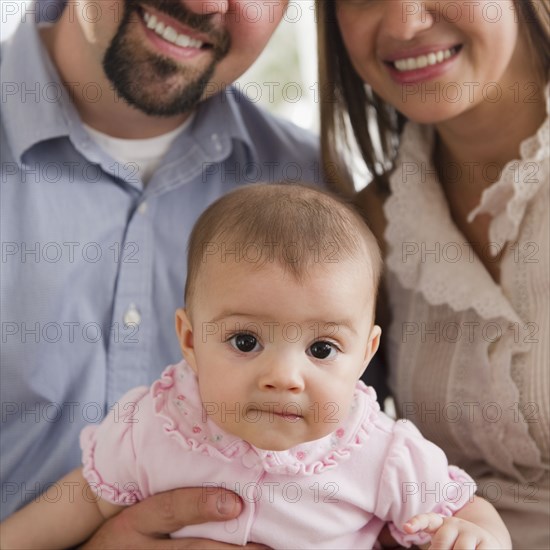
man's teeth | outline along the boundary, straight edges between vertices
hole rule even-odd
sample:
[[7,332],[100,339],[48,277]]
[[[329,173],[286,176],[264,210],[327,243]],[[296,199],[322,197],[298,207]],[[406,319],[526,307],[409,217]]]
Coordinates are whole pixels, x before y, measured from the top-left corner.
[[192,38],[184,34],[179,34],[176,30],[171,27],[166,25],[156,17],[156,15],[145,12],[144,13],[143,17],[146,23],[147,27],[163,38],[165,40],[181,47],[202,48],[203,42]]
[[451,49],[442,50],[413,58],[402,59],[398,60],[393,63],[394,67],[399,71],[408,71],[425,68],[425,67],[438,64],[450,58],[456,52],[456,48],[449,48]]

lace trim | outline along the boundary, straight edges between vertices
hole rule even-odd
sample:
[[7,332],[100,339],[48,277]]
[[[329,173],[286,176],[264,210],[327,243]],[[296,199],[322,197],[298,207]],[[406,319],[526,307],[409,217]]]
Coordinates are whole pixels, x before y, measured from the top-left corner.
[[[478,214],[487,212],[494,216],[489,228],[489,237],[491,242],[495,242],[501,247],[508,241],[512,241],[516,239],[528,204],[544,185],[548,185],[548,161],[550,150],[550,126],[549,121],[547,117],[545,121],[534,135],[524,140],[520,145],[520,158],[507,163],[503,170],[499,181],[484,191],[479,205],[468,215],[468,221],[472,222]],[[546,85],[546,94],[547,114],[550,114],[550,85]],[[533,172],[534,166],[538,169]]]
[[[182,378],[195,376],[189,367],[181,363],[167,367],[162,374],[161,378],[154,382],[151,389],[155,414],[165,420],[163,428],[167,435],[173,437],[181,444],[184,449],[217,458],[228,463],[232,457],[242,456],[250,449],[247,443],[221,431],[209,420],[203,421],[201,413],[202,408],[196,408],[195,398],[191,400],[188,406],[191,407],[190,412],[196,413],[189,418],[187,409],[183,407],[179,416],[174,415],[174,400],[177,408],[179,402],[189,401],[189,397],[195,397],[189,392],[182,393],[181,388],[177,386],[177,377]],[[223,445],[217,445],[217,441],[223,441]]]
[[[151,389],[155,414],[164,420],[164,430],[167,435],[173,437],[187,450],[214,457],[226,462],[243,457],[248,453],[255,455],[267,473],[290,475],[313,475],[335,467],[340,462],[348,458],[353,449],[364,444],[379,414],[379,408],[374,390],[359,383],[356,389],[355,410],[347,424],[321,440],[302,444],[287,451],[267,451],[258,449],[234,436],[225,432],[209,419],[204,420],[197,407],[198,391],[193,373],[185,362],[166,368],[161,378],[154,383]],[[186,403],[182,408],[177,402]]]
[[[419,125],[409,122],[404,130],[396,168],[390,179],[391,195],[383,206],[388,222],[385,233],[388,248],[387,265],[396,275],[403,287],[420,291],[431,305],[448,304],[455,312],[472,308],[485,319],[502,317],[512,322],[520,322],[515,312],[452,221],[447,203],[431,161],[435,133],[432,127]],[[550,145],[548,117],[535,135],[523,141],[520,148],[521,160],[508,163],[499,181],[485,191],[480,204],[469,216],[469,222],[482,211],[490,212],[494,216],[489,229],[490,240],[501,245],[516,238],[527,206],[543,185],[548,185],[548,164]],[[546,89],[547,108],[550,112],[550,84]],[[537,166],[537,180],[532,184],[533,166]]]
[[[429,153],[432,149],[433,132],[430,128],[409,124],[404,131],[400,164],[390,179],[392,194],[385,203],[384,208],[388,223],[385,233],[385,238],[388,244],[387,266],[398,278],[402,286],[422,293],[430,305],[448,304],[454,311],[462,311],[472,307],[483,318],[503,317],[512,322],[520,322],[517,316],[480,261],[465,243],[465,239],[454,225],[451,219],[445,197],[433,172],[426,172],[424,181],[405,177],[398,168],[410,163],[419,166],[429,166]],[[422,215],[422,223],[417,222]],[[471,281],[476,281],[474,288]]]

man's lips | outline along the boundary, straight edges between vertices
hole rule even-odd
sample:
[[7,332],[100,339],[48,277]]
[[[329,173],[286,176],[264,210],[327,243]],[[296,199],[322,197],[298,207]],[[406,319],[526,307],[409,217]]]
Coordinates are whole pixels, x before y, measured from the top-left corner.
[[144,7],[139,7],[137,11],[146,27],[150,30],[166,40],[181,47],[191,47],[199,49],[213,48],[212,40],[207,34],[199,32],[187,26],[166,14],[148,6]]

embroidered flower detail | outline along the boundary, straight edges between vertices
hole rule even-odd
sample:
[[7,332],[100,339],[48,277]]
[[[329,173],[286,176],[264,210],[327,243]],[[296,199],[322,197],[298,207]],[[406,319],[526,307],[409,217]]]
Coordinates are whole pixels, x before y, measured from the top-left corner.
[[192,429],[193,433],[197,434],[202,432],[202,428],[199,426],[195,424]]
[[180,393],[177,397],[177,399],[181,401],[185,400],[185,396],[181,394]]
[[223,435],[219,434],[216,434],[212,436],[211,439],[212,442],[218,442],[222,440],[223,439]]
[[298,451],[296,454],[296,458],[301,461],[303,461],[306,457],[306,452],[302,451]]
[[346,431],[342,428],[339,428],[335,433],[336,437],[338,438],[342,438],[344,436],[345,432]]

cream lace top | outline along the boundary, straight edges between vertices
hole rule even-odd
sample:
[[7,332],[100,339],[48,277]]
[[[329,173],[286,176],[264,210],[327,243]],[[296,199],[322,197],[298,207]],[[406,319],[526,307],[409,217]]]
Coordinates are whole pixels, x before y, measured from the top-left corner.
[[[521,144],[520,159],[510,162],[502,172],[500,179],[483,193],[480,204],[470,213],[470,221],[479,213],[492,214],[489,234],[492,254],[506,247],[501,262],[501,284],[496,284],[452,220],[431,162],[434,137],[433,129],[409,123],[404,132],[397,166],[391,180],[391,195],[384,207],[387,223],[385,238],[388,245],[386,280],[392,315],[387,344],[390,363],[390,386],[401,415],[414,421],[426,437],[442,447],[450,461],[466,469],[483,486],[483,479],[495,484],[493,504],[497,507],[512,507],[517,518],[526,500],[534,500],[549,524],[550,402],[549,249],[550,245],[549,160],[549,124],[548,117],[537,133]],[[422,167],[414,175],[411,166]]]

